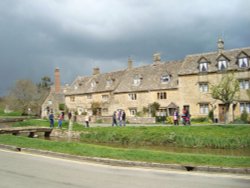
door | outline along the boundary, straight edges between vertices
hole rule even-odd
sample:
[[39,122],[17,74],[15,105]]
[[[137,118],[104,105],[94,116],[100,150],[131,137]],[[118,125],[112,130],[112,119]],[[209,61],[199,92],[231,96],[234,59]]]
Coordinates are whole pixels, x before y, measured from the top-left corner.
[[225,105],[223,104],[219,104],[219,122],[225,122]]

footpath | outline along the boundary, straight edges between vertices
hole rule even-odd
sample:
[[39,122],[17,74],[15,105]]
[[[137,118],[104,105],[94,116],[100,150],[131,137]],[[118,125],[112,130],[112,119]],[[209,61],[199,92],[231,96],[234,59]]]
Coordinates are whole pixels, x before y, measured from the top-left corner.
[[73,155],[42,150],[33,149],[27,148],[22,148],[14,146],[0,144],[0,149],[10,150],[18,152],[24,152],[34,154],[43,155],[47,156],[60,158],[72,160],[92,162],[110,165],[115,166],[138,167],[148,168],[167,169],[165,170],[171,169],[176,170],[189,171],[189,172],[193,171],[210,172],[223,173],[244,174],[250,174],[250,168],[235,168],[225,167],[203,166],[184,165],[174,164],[170,164],[152,163],[146,162],[132,161],[113,159],[106,158],[90,157]]

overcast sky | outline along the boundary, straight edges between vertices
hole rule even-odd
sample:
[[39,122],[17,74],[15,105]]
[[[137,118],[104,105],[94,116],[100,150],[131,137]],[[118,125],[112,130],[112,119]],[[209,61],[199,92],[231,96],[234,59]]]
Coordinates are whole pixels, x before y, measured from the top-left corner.
[[250,47],[250,0],[244,0],[191,0],[187,1],[183,0],[0,0],[0,96],[7,94],[9,88],[14,85],[16,80],[29,79],[37,83],[44,76],[48,76],[54,79],[53,74],[56,67],[60,68],[62,84],[70,83],[78,76],[91,75],[93,67],[99,67],[102,72],[121,70],[127,67],[127,61],[130,56],[134,60],[134,66],[138,66],[152,63],[152,53],[160,52],[163,61],[184,59],[185,55],[204,52],[216,51],[218,38],[222,35],[226,49],[245,47]]

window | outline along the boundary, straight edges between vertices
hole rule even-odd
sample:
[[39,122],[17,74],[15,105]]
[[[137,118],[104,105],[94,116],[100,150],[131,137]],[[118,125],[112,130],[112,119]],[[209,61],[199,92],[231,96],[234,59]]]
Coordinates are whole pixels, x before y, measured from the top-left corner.
[[91,82],[91,86],[92,88],[96,87],[96,82],[94,81]]
[[107,81],[106,79],[106,87],[108,87],[112,86],[113,82],[113,80],[112,79],[108,79]]
[[200,114],[208,114],[209,111],[208,104],[200,104]]
[[143,78],[139,75],[135,75],[133,81],[133,85],[137,86],[141,84],[141,79]]
[[92,95],[90,94],[88,94],[86,95],[87,99],[92,99]]
[[208,83],[199,83],[199,88],[200,92],[205,93],[209,92],[208,91]]
[[167,75],[162,75],[161,78],[161,83],[168,83],[170,80],[170,76],[166,74]]
[[239,58],[238,60],[239,66],[240,68],[244,68],[249,67],[249,65],[248,58],[246,57],[242,58]]
[[246,89],[244,90],[250,89],[249,85],[250,87],[250,80],[241,80],[239,81],[240,85],[240,89]]
[[52,105],[52,100],[48,100],[48,105]]
[[167,93],[165,92],[158,92],[157,95],[157,99],[167,99]]
[[132,100],[137,100],[137,94],[135,93],[129,93],[131,94],[127,94],[129,95],[129,99]]
[[243,113],[244,111],[245,109],[247,113],[250,113],[250,103],[240,103],[240,112]]
[[208,70],[208,63],[207,62],[203,62],[199,64],[199,71],[202,72],[207,72]]
[[102,113],[107,114],[108,112],[108,108],[103,108],[102,111]]
[[135,116],[137,112],[137,109],[135,108],[130,108],[129,111],[131,116]]
[[107,101],[109,99],[109,95],[102,95],[102,100]]
[[227,69],[228,65],[227,61],[225,60],[220,60],[218,63],[218,68],[219,70],[223,70]]
[[70,98],[70,102],[74,102],[75,100],[75,96],[71,96]]

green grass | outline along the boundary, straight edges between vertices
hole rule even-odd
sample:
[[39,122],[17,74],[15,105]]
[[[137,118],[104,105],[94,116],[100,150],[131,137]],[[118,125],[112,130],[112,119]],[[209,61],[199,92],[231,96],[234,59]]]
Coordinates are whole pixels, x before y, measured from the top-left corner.
[[[82,131],[81,140],[85,142],[96,143],[111,143],[125,145],[133,145],[137,146],[144,145],[162,146],[167,145],[171,145],[181,147],[210,148],[225,149],[231,149],[250,148],[250,125],[213,125],[191,126],[150,126],[128,127],[92,127],[88,129],[84,128],[81,124],[74,123],[73,128],[74,131]],[[45,126],[49,127],[49,122],[46,120],[38,120],[31,119],[16,123],[12,126],[18,127],[23,126]],[[64,131],[68,129],[68,122],[64,121],[62,126]],[[55,127],[57,127],[57,122],[55,122]]]
[[104,146],[99,146],[91,144],[61,142],[42,140],[24,137],[7,135],[0,135],[0,143],[3,144],[13,145],[19,147],[32,148],[51,151],[70,154],[83,156],[98,157],[128,160],[137,161],[154,162],[172,164],[195,165],[223,166],[224,167],[250,167],[250,157],[244,156],[234,156],[212,155],[197,154],[177,153],[173,153],[160,151],[156,151],[137,149],[127,149],[115,148]]
[[210,126],[205,126],[185,127],[181,126],[177,127],[173,126],[163,127],[165,126],[133,127],[108,127],[104,128],[98,127],[89,129],[81,134],[81,140],[88,142],[107,143],[116,143],[126,145],[171,145],[183,147],[216,148],[220,149],[229,148],[233,149],[246,148],[250,148],[250,126],[244,125],[238,126],[240,125],[220,125],[218,126],[212,125]]

